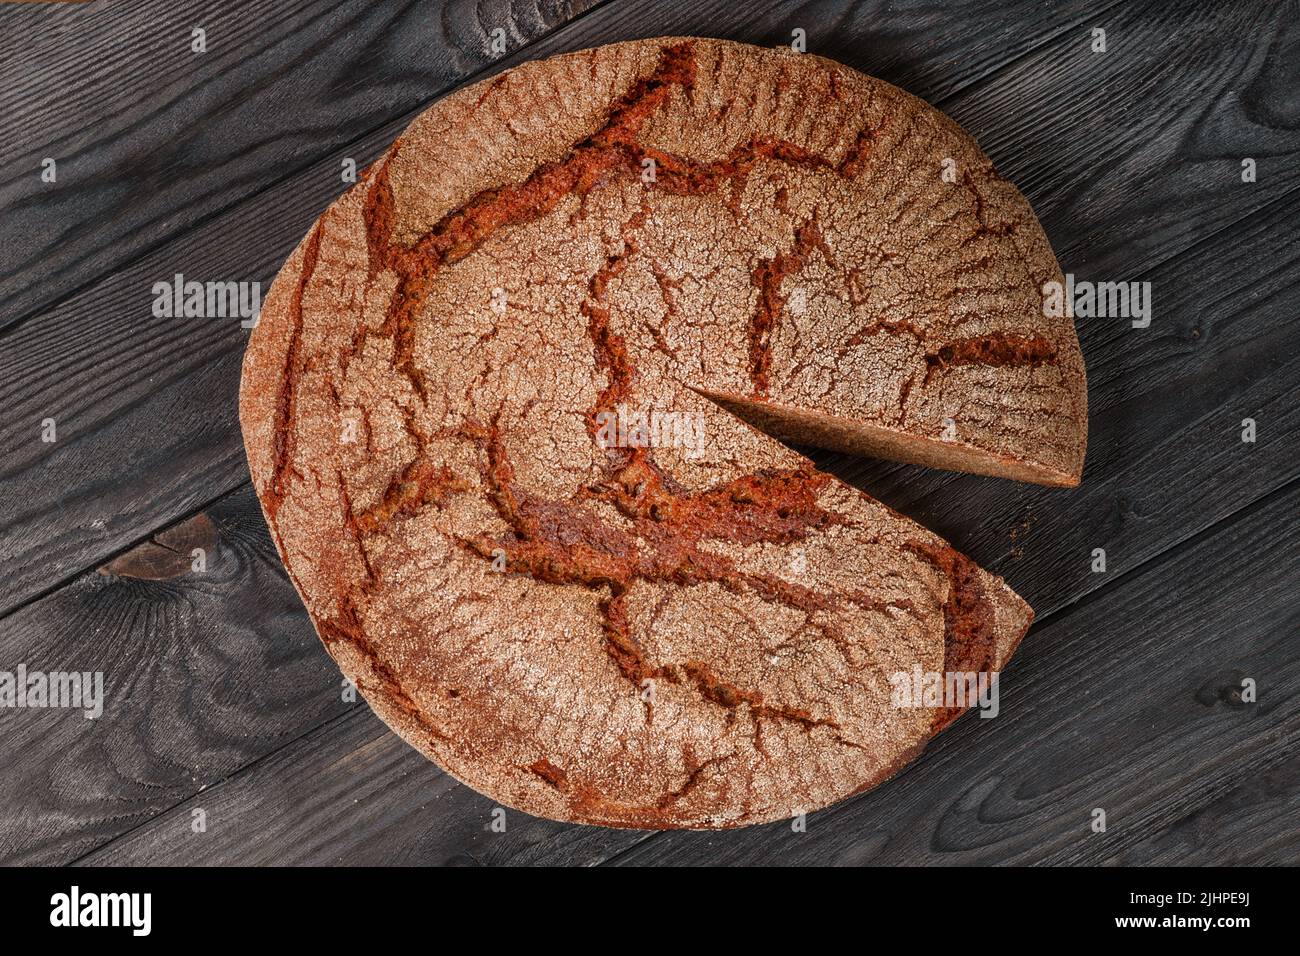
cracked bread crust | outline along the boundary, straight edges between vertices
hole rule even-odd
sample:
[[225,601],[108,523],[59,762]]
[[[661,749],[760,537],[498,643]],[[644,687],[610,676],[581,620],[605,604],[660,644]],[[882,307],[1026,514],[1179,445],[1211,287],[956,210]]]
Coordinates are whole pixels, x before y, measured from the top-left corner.
[[[632,827],[726,827],[777,819],[858,793],[897,770],[958,713],[891,707],[888,675],[897,671],[1000,670],[1033,614],[1008,588],[922,528],[828,476],[717,404],[798,440],[1052,483],[1076,482],[1083,452],[1083,373],[1072,325],[1042,318],[1036,288],[1059,271],[1029,207],[948,119],[894,88],[827,61],[717,41],[673,39],[620,44],[528,64],[447,97],[419,118],[357,184],[322,216],[275,280],[245,359],[240,408],[251,472],[279,550],[327,648],[385,721],[455,776],[500,802],[551,818]],[[620,407],[675,412],[702,424],[704,451],[674,446],[603,448],[597,415]],[[941,159],[956,158],[960,183],[939,182]],[[958,441],[941,440],[944,417],[958,421]]]

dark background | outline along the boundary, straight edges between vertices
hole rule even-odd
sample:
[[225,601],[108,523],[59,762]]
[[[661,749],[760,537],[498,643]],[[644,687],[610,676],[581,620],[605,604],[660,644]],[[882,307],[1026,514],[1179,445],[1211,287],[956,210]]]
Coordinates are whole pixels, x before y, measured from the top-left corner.
[[[83,4],[0,5],[0,669],[104,670],[107,702],[97,722],[68,710],[0,710],[0,861],[55,863],[1300,863],[1300,600],[1297,596],[1300,399],[1300,5],[1295,2],[739,3],[734,0],[474,3],[98,0]],[[1003,678],[999,718],[963,717],[893,782],[810,817],[806,834],[781,824],[724,833],[650,833],[567,826],[508,811],[506,833],[489,830],[493,803],[450,779],[391,734],[365,705],[340,701],[340,679],[282,570],[248,481],[237,419],[238,372],[247,335],[236,319],[155,319],[152,286],[180,272],[190,279],[268,282],[315,218],[342,191],[341,160],[369,163],[419,111],[446,92],[528,58],[624,39],[680,33],[779,44],[803,27],[810,50],[893,82],[953,115],[1032,202],[1066,271],[1083,280],[1150,281],[1155,305],[1148,330],[1116,318],[1078,320],[1090,385],[1090,447],[1082,486],[1065,491],[818,453],[818,462],[951,540],[1029,599],[1039,617]],[[196,543],[211,545],[205,574],[176,558]],[[488,36],[503,27],[509,54],[492,57]],[[58,159],[58,183],[40,182],[42,158]],[[190,52],[191,27],[206,29],[207,53]],[[1258,182],[1241,182],[1244,157],[1256,159]],[[1092,28],[1106,29],[1107,53],[1092,52]],[[43,419],[57,420],[58,441],[40,441]],[[1244,677],[1256,681],[1257,703],[1239,700]],[[1107,811],[1107,832],[1090,831],[1093,808]],[[1258,441],[1241,441],[1242,419],[1256,419]],[[1092,572],[1092,549],[1106,549],[1107,572]],[[200,808],[208,831],[190,830]]]

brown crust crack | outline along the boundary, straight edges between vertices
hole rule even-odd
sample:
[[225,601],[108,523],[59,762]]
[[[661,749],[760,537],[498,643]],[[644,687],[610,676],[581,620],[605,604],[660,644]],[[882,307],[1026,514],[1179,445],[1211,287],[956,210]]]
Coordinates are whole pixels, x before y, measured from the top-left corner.
[[588,430],[594,438],[599,428],[598,414],[614,409],[630,392],[636,373],[624,337],[612,330],[607,296],[609,283],[621,273],[630,258],[640,247],[634,233],[645,223],[649,207],[643,202],[641,209],[622,227],[623,249],[608,258],[588,282],[588,295],[579,308],[587,320],[587,331],[591,340],[596,368],[607,375],[607,384],[588,413]]
[[379,683],[376,687],[358,680],[355,685],[366,694],[382,694],[385,699],[400,710],[407,718],[419,726],[431,741],[443,741],[448,737],[407,692],[399,676],[377,651],[366,634],[355,606],[349,597],[339,601],[338,614],[332,618],[317,618],[316,624],[323,642],[328,648],[341,641],[346,642],[367,661],[367,665]]
[[456,477],[449,467],[432,463],[426,459],[415,459],[392,480],[379,503],[355,518],[357,534],[372,534],[386,527],[397,518],[415,515],[430,504],[440,507],[454,494],[469,490],[472,486],[467,482]]
[[927,369],[924,384],[928,382],[933,373],[949,367],[974,364],[1007,367],[1037,367],[1057,361],[1057,348],[1040,334],[1023,335],[1014,333],[998,332],[985,335],[951,341],[932,352],[926,354]]
[[761,260],[751,277],[758,294],[757,306],[749,321],[748,331],[749,347],[749,370],[755,397],[765,398],[769,392],[772,361],[771,346],[772,336],[786,303],[786,298],[781,289],[783,280],[802,271],[810,252],[819,250],[830,259],[830,252],[820,233],[815,215],[796,228],[793,246],[770,259]]
[[394,200],[389,175],[392,160],[399,154],[399,140],[375,175],[364,209],[372,274],[382,269],[397,273],[399,280],[380,334],[396,339],[396,365],[423,399],[428,396],[423,376],[413,360],[414,321],[440,268],[464,258],[504,226],[517,226],[542,217],[570,195],[582,196],[614,175],[639,175],[640,157],[634,138],[645,121],[678,87],[689,89],[694,80],[694,57],[689,43],[664,48],[655,72],[633,85],[611,108],[604,124],[588,139],[574,146],[563,159],[541,165],[521,182],[483,190],[445,216],[409,248],[393,241],[395,223]]
[[[864,595],[817,591],[768,575],[741,572],[729,557],[701,548],[702,542],[792,544],[845,519],[818,506],[816,498],[831,478],[810,468],[747,475],[714,488],[693,492],[680,487],[656,466],[648,448],[633,449],[621,465],[611,465],[603,482],[581,489],[574,499],[562,502],[541,499],[515,487],[514,472],[495,420],[488,429],[468,427],[464,432],[483,449],[482,479],[490,501],[511,532],[503,537],[480,536],[461,540],[464,547],[486,560],[505,559],[505,570],[552,584],[573,585],[606,593],[600,602],[607,652],[621,674],[639,690],[647,679],[693,682],[707,700],[733,708],[745,702],[754,718],[795,719],[809,727],[818,724],[803,710],[762,705],[763,695],[714,681],[704,663],[652,665],[630,631],[624,598],[636,582],[667,582],[688,587],[712,582],[736,593],[751,592],[811,617],[847,602],[878,610],[880,605]],[[628,521],[628,527],[617,527],[600,517],[586,502],[609,503]],[[829,622],[816,625],[842,639]]]
[[292,467],[296,440],[296,400],[298,383],[301,373],[300,355],[303,332],[303,296],[315,272],[324,220],[317,223],[309,234],[304,249],[303,263],[290,305],[292,331],[283,366],[275,409],[273,464],[271,480],[263,492],[263,501],[269,521],[273,526],[281,503],[286,495],[287,474]]
[[[931,565],[948,584],[948,594],[943,605],[945,650],[943,670],[947,673],[976,673],[989,674],[999,670],[996,612],[991,597],[982,583],[982,572],[973,561],[946,545],[931,543],[910,542],[907,549]],[[938,734],[964,712],[965,707],[942,708],[936,712],[932,733]],[[1032,621],[1033,612],[1025,607],[1028,617],[1025,626]]]

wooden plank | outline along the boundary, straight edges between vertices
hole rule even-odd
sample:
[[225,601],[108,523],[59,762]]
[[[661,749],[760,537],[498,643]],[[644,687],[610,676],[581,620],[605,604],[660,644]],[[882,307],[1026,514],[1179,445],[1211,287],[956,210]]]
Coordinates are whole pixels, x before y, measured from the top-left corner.
[[[1300,56],[1300,23],[1287,4],[1224,4],[1209,1],[1183,4],[1126,4],[1092,18],[1088,25],[1106,29],[1107,53],[1092,53],[1090,31],[1081,30],[1031,53],[994,77],[942,104],[980,143],[1004,175],[1024,191],[1045,223],[1063,269],[1083,279],[1130,279],[1300,185],[1300,132],[1290,100],[1294,86],[1293,65]],[[1257,182],[1242,182],[1242,158],[1257,160]]]
[[[140,445],[157,445],[160,429],[169,433],[164,445],[184,445],[176,424],[136,405],[150,390],[153,375],[169,382],[191,369],[198,376],[184,402],[197,403],[203,395],[217,412],[200,437],[210,460],[237,468],[241,439],[228,414],[237,383],[236,363],[216,364],[221,357],[241,353],[246,334],[232,321],[155,319],[149,312],[152,285],[179,272],[204,279],[250,276],[266,283],[337,188],[337,157],[329,157],[149,255],[0,339],[0,399],[15,411],[0,424],[5,478],[24,487],[22,498],[0,503],[0,535],[13,543],[0,560],[11,572],[0,581],[0,613],[181,515],[199,501],[213,499],[233,487],[225,470],[214,483],[202,476],[180,476],[191,495],[178,501],[153,493],[156,486],[176,480],[176,468]],[[1082,117],[1087,135],[1056,141],[1048,152],[1038,116],[1027,125],[1007,101],[1011,90],[1041,80],[1043,63],[1065,58],[1080,42],[1068,15],[1061,27],[1054,12],[1048,22],[1064,31],[1041,52],[1014,63],[991,83],[978,82],[960,94],[956,106],[997,98],[1004,108],[988,116],[988,133],[995,144],[1021,128],[1023,140],[1011,144],[1046,163],[1072,162],[1076,177],[1100,177],[1113,165],[1113,150],[1132,147],[1132,136],[1096,110]],[[67,436],[78,437],[103,429],[120,429],[139,438],[126,442],[103,442],[95,460],[106,473],[131,476],[116,506],[131,519],[110,521],[101,513],[70,528],[46,518],[59,502],[84,516],[96,510],[101,484],[76,458],[51,456],[39,437],[41,421],[54,416]],[[638,21],[619,5],[602,7],[525,52],[530,55],[589,45],[633,33]],[[1260,80],[1268,71],[1259,63],[1240,64],[1226,54],[1211,72],[1227,82],[1264,89],[1239,109],[1265,113],[1278,107],[1278,94]],[[1110,106],[1140,115],[1149,107],[1146,89],[1126,78],[1130,58],[1098,59],[1111,72],[1103,78],[1116,90]],[[1128,195],[1107,189],[1096,202],[1109,200],[1110,236],[1130,236]],[[1177,143],[1166,139],[1137,155],[1149,177],[1176,161]],[[1223,189],[1222,206],[1244,217],[1273,192]],[[1066,207],[1059,225],[1050,210],[1044,225],[1060,247],[1077,248],[1081,241]],[[988,58],[999,31],[973,31],[965,51],[973,59]],[[1134,239],[1130,279],[1171,250],[1142,249]],[[699,11],[673,14],[661,29],[702,32]],[[756,39],[777,28],[771,15],[737,27],[739,38]],[[400,131],[397,123],[366,140],[362,156],[369,160]],[[860,47],[870,52],[873,39],[887,32],[880,21],[862,17]],[[1066,97],[1073,74],[1057,70],[1046,74]],[[933,28],[933,13],[916,14],[915,38]],[[719,28],[740,14],[719,6]],[[1168,55],[1161,33],[1148,39],[1153,48]],[[1018,156],[994,153],[1001,166]],[[1025,173],[1046,196],[1048,185]],[[225,369],[229,377],[200,374]],[[947,46],[946,56],[958,56],[957,47]],[[889,69],[898,57],[877,64]]]
[[[362,704],[357,709],[269,756],[229,781],[219,783],[77,862],[88,865],[484,865],[525,858],[538,847],[564,838],[568,830],[583,830],[586,862],[595,863],[625,846],[626,833],[598,828],[572,828],[503,808],[459,783],[410,748]],[[192,824],[196,809],[206,812],[207,832],[194,834]]]
[[[5,4],[0,10],[0,116],[4,116],[4,177],[0,184],[0,300],[6,303],[0,326],[37,310],[330,153],[335,184],[347,145],[485,69],[500,58],[489,50],[490,31],[504,29],[508,50],[519,49],[591,6],[595,0],[452,0],[443,4],[241,0],[202,7],[152,0],[126,3],[60,6]],[[40,175],[44,157],[57,160],[57,183],[43,183]],[[192,52],[192,28],[205,29],[207,52]]]
[[[0,622],[0,666],[5,670],[103,672],[103,716],[88,720],[80,710],[0,708],[0,747],[4,772],[0,777],[0,863],[63,863],[152,817],[345,710],[337,667],[327,658],[274,553],[255,497],[246,489],[209,508],[210,538],[168,539],[140,550],[170,553],[179,563],[154,563],[152,572],[139,562],[118,561],[116,569],[131,577],[94,572]],[[193,572],[189,545],[206,549],[206,570]]]
[[[101,400],[94,392],[80,393],[72,377],[67,392],[48,392],[49,407],[34,407],[33,414],[8,420],[13,432],[0,501],[0,564],[5,570],[3,607],[8,610],[76,576],[161,526],[199,507],[248,480],[247,466],[238,437],[237,394],[240,355],[230,350],[197,367],[108,390]],[[42,421],[54,419],[56,442],[42,442]],[[99,407],[99,403],[126,406],[128,413],[115,415]],[[94,343],[78,359],[88,363],[97,362]]]
[[1300,858],[1300,789],[1295,785],[1300,776],[1300,755],[1294,754],[1262,768],[1251,768],[1215,798],[1178,819],[1129,843],[1107,863],[1128,866],[1156,866],[1177,864],[1203,866],[1249,866],[1277,861],[1294,865]]
[[[923,759],[880,790],[811,816],[802,835],[784,824],[720,833],[643,833],[561,825],[507,810],[505,832],[492,832],[493,803],[449,779],[363,711],[349,713],[96,851],[81,862],[97,864],[299,864],[594,863],[624,847],[619,863],[1103,862],[1157,852],[1162,862],[1178,863],[1236,853],[1233,835],[1263,830],[1268,839],[1250,845],[1253,859],[1270,862],[1300,861],[1297,777],[1285,773],[1300,753],[1300,663],[1290,651],[1300,606],[1291,581],[1271,569],[1292,558],[1298,533],[1290,519],[1300,501],[1298,481],[1174,554],[1163,558],[1036,630],[1002,681],[1002,714],[990,721],[968,716],[939,738]],[[1188,821],[1235,813],[1232,830],[1185,839]],[[1210,564],[1233,568],[1217,585],[1215,603],[1192,601]],[[1230,689],[1253,674],[1261,694],[1257,705],[1231,704]],[[1108,832],[1094,836],[1088,828],[1095,805],[1107,810]],[[196,808],[208,813],[209,832],[196,836],[189,828]]]
[[[1035,631],[1002,680],[1001,713],[989,721],[968,715],[938,740],[928,755],[889,785],[812,817],[806,834],[781,824],[718,835],[676,833],[653,835],[617,860],[626,864],[731,863],[944,864],[1041,863],[1094,865],[1157,852],[1163,863],[1250,858],[1252,863],[1300,863],[1300,777],[1286,773],[1300,754],[1300,664],[1293,647],[1300,609],[1293,579],[1280,569],[1293,567],[1300,536],[1294,517],[1300,505],[1300,482],[1295,482],[1184,548],[1159,560]],[[1262,813],[1255,800],[1236,798],[1237,822],[1229,829],[1197,828],[1195,846],[1185,837],[1189,819],[1214,819],[1243,791],[1269,794]],[[1246,676],[1258,682],[1258,702],[1249,705],[1232,700]],[[1269,836],[1245,848],[1234,839],[1260,824]],[[1106,832],[1091,831],[1095,807],[1106,812]]]

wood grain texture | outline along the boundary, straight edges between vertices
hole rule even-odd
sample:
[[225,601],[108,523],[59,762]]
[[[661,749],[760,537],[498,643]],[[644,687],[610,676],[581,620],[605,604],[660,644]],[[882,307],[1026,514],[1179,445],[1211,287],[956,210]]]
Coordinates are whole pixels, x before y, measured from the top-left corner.
[[[336,150],[335,182],[349,143],[473,76],[500,58],[490,50],[490,33],[502,28],[508,49],[519,49],[585,9],[597,0],[452,0],[446,3],[295,0],[284,4],[253,0],[204,5],[135,0],[64,6],[0,7],[0,105],[5,161],[0,180],[0,299],[5,302],[0,325],[24,317]],[[44,157],[58,160],[58,183],[44,184],[39,175]],[[194,27],[205,30],[207,52],[191,51]]]
[[[430,88],[407,45],[366,31],[413,13],[410,4],[352,10],[369,41],[344,38],[335,21],[292,5],[264,16],[283,41],[218,74],[162,75],[138,117],[154,139],[182,116],[191,138],[168,155],[192,181],[135,210],[91,185],[78,205],[35,199],[22,215],[48,217],[62,265],[10,271],[11,241],[0,255],[0,325],[29,315],[0,336],[0,483],[0,661],[122,661],[151,670],[122,711],[100,719],[0,711],[0,760],[17,771],[0,786],[0,861],[489,863],[702,862],[1222,862],[1297,862],[1296,729],[1295,597],[1277,587],[1295,567],[1294,541],[1269,534],[1293,516],[1300,463],[1300,367],[1294,353],[1300,276],[1296,16],[1292,5],[1025,5],[974,2],[943,10],[920,4],[641,4],[612,0],[483,72],[535,55],[639,36],[691,32],[773,44],[805,25],[810,47],[934,100],[966,126],[1036,207],[1066,269],[1084,279],[1151,280],[1156,321],[1145,331],[1118,320],[1080,320],[1094,416],[1083,487],[1066,492],[819,453],[819,462],[940,533],[1010,581],[1041,613],[1004,683],[1002,719],[964,718],[896,782],[810,819],[809,835],[784,828],[668,838],[554,824],[510,813],[503,835],[486,830],[492,807],[402,745],[363,706],[338,704],[338,675],[315,640],[254,510],[233,411],[244,335],[237,322],[153,320],[151,283],[172,276],[268,279],[334,194],[342,149],[363,165],[394,138],[418,106],[399,92]],[[240,515],[231,564],[209,578],[113,582],[93,567],[217,498],[207,512]],[[92,152],[95,131],[83,110],[112,108],[111,72],[90,75],[49,129],[36,88],[48,83],[53,46],[1,65],[0,102],[17,88],[26,150],[58,137]],[[265,118],[292,101],[305,121],[250,144],[278,173],[244,167],[212,137],[223,117]],[[133,132],[111,116],[104,137],[119,158],[96,168],[102,186],[149,192],[163,174],[146,162],[138,179],[114,165],[142,155]],[[1269,674],[1271,698],[1240,712],[1222,703],[1222,690],[1242,667]],[[1071,808],[1103,788],[1120,812],[1106,836],[1091,837]],[[394,113],[335,68],[333,54],[399,90]],[[330,83],[362,99],[366,119],[339,134]],[[135,224],[100,246],[105,208]],[[1091,54],[1088,29],[1107,28],[1109,53]],[[1259,183],[1240,182],[1240,157],[1258,159]],[[1091,548],[1107,548],[1110,572],[1090,573]],[[188,830],[196,806],[210,811],[207,835]],[[1259,442],[1239,441],[1241,418],[1257,418]],[[38,440],[45,416],[60,422],[54,446]],[[7,146],[0,204],[13,184]],[[269,610],[289,645],[256,617]],[[63,50],[87,60],[89,47],[65,40]]]
[[0,709],[5,772],[0,775],[0,862],[63,863],[154,816],[344,710],[338,669],[326,658],[269,542],[257,500],[250,490],[229,497],[207,511],[217,536],[204,570],[157,581],[92,571],[64,588],[0,622],[0,659],[3,669],[102,671],[104,692],[104,715],[92,721],[75,709]]
[[[228,781],[222,782],[77,862],[86,865],[131,865],[171,863],[179,865],[489,865],[521,859],[579,832],[585,836],[580,863],[594,864],[626,846],[628,832],[563,825],[502,808],[452,779],[393,734],[363,703],[357,709],[283,748]],[[206,833],[193,834],[190,824],[195,809],[205,810],[210,824]]]
[[1146,835],[1128,840],[1123,850],[1107,863],[1129,866],[1192,865],[1196,866],[1277,864],[1294,865],[1300,857],[1300,844],[1297,840],[1296,824],[1300,817],[1300,756],[1293,752],[1261,768],[1252,766],[1223,788],[1220,794],[1159,826],[1151,827]]
[[[1300,186],[1300,12],[1295,3],[1235,4],[1199,2],[1178,4],[1126,3],[1089,20],[1107,31],[1107,53],[1092,53],[1090,34],[1084,29],[1067,42],[1037,49],[987,82],[987,90],[965,92],[943,106],[978,139],[1003,174],[1029,196],[1039,217],[1053,224],[1048,233],[1064,270],[1084,279],[1125,279],[1150,268]],[[1256,159],[1258,181],[1243,184],[1241,160]]]

